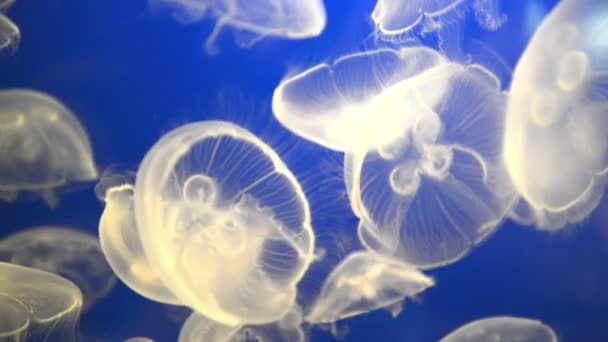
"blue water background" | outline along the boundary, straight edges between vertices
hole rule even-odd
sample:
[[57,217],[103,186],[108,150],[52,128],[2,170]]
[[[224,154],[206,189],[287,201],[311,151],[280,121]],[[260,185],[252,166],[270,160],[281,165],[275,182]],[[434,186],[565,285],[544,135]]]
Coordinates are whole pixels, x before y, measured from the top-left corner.
[[[23,39],[16,55],[0,64],[0,89],[19,87],[47,92],[59,98],[76,113],[88,131],[100,169],[135,170],[145,153],[162,134],[185,123],[212,118],[236,121],[286,153],[285,160],[300,178],[313,179],[324,172],[338,176],[325,178],[335,181],[339,188],[339,156],[295,138],[273,121],[269,103],[274,89],[285,73],[365,48],[365,40],[371,29],[369,17],[374,1],[327,0],[328,26],[321,38],[302,41],[264,40],[248,51],[235,47],[230,32],[225,33],[219,43],[222,52],[216,57],[205,56],[203,43],[213,24],[209,21],[189,26],[180,25],[167,15],[150,12],[142,0],[18,0],[8,14],[21,28]],[[510,315],[540,319],[554,328],[562,341],[608,341],[608,266],[608,208],[603,204],[588,220],[560,234],[547,234],[506,222],[494,236],[459,262],[430,272],[438,284],[406,304],[403,313],[394,319],[384,310],[349,320],[347,341],[435,341],[462,324],[487,316]],[[80,327],[85,337],[94,341],[116,341],[138,335],[165,341],[175,341],[179,328],[178,322],[187,314],[145,300],[120,283],[108,297],[83,316]],[[22,202],[12,205],[0,204],[0,237],[34,225],[56,224],[73,226],[96,234],[98,221],[103,208],[89,185],[64,192],[59,209],[51,211],[41,202]],[[507,24],[494,33],[483,31],[470,19],[464,33],[484,42],[502,56],[507,65],[514,66],[536,26],[556,1],[529,0],[525,1],[503,0],[502,9],[508,16]],[[355,234],[355,219],[349,211],[336,212],[330,196],[320,187],[310,191],[318,234],[337,231]],[[331,335],[320,330],[312,330],[311,341],[332,341]],[[318,169],[334,165],[336,170]]]

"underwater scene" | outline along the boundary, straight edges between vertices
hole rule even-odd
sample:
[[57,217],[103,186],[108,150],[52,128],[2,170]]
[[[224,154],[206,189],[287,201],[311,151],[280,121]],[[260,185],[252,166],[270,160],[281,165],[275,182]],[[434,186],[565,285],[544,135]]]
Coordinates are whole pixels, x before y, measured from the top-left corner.
[[174,342],[327,342],[332,341],[411,342],[608,342],[608,196],[608,0],[61,0],[0,0],[0,342]]

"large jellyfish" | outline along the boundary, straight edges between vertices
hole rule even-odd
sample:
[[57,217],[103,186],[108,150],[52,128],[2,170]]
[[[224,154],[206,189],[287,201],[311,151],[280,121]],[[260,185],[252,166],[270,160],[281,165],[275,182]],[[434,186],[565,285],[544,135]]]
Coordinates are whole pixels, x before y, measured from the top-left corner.
[[417,32],[432,32],[440,29],[461,19],[468,10],[474,10],[476,20],[482,27],[488,30],[496,30],[505,22],[506,18],[500,11],[500,0],[378,0],[372,13],[371,18],[376,27],[377,35],[384,40],[398,40]]
[[0,92],[0,199],[13,202],[21,191],[41,193],[51,207],[58,203],[52,190],[71,182],[94,180],[98,175],[92,156],[91,146],[87,134],[74,114],[57,100],[45,94],[30,90],[13,89]]
[[440,340],[440,342],[482,342],[490,341],[545,342],[557,342],[557,337],[551,328],[539,321],[530,319],[504,316],[502,317],[494,317],[482,319],[469,323],[457,329]]
[[[425,77],[404,88],[400,98],[392,98],[376,111],[373,124],[368,125],[372,137],[379,137],[374,149],[364,148],[345,155],[345,178],[351,197],[351,206],[360,218],[359,237],[367,248],[422,268],[436,267],[456,261],[493,232],[513,204],[515,196],[502,160],[502,136],[505,119],[505,95],[501,92],[499,82],[493,74],[481,66],[450,63],[427,70]],[[436,83],[449,85],[442,92],[443,97],[436,103],[429,102],[427,92]],[[381,140],[385,137],[389,137],[385,143]]]
[[515,69],[509,100],[504,150],[509,172],[518,191],[529,206],[539,228],[553,230],[585,218],[598,204],[603,194],[608,170],[608,87],[608,3],[604,1],[584,0],[564,0],[559,3],[541,24],[528,45]]
[[311,225],[310,210],[302,188],[275,151],[251,133],[231,123],[218,121],[209,121],[185,125],[165,135],[146,155],[137,173],[134,197],[137,229],[147,258],[157,271],[162,281],[184,305],[209,318],[224,324],[260,324],[276,321],[287,313],[295,303],[297,284],[314,258],[314,235]]
[[75,283],[80,289],[83,294],[85,311],[108,294],[116,282],[116,278],[106,261],[100,247],[99,243],[95,237],[81,231],[69,228],[45,226],[30,228],[12,235],[0,241],[0,260],[38,269],[59,275]]
[[19,29],[17,25],[11,20],[2,13],[2,7],[0,7],[0,57],[4,54],[9,54],[16,49],[19,44],[21,38],[21,34]]
[[397,260],[387,258],[371,251],[360,251],[348,255],[332,272],[324,283],[321,292],[312,309],[305,319],[312,324],[329,323],[382,308],[387,308],[402,302],[408,297],[412,297],[434,285],[434,280],[424,274],[414,267],[403,263]]
[[53,274],[26,267],[0,262],[0,318],[0,338],[5,338],[10,341],[21,341],[25,340],[38,341],[76,341],[76,328],[82,304],[82,295],[78,287],[68,280]]
[[213,54],[219,52],[215,42],[226,25],[237,30],[236,41],[239,46],[247,48],[252,46],[259,40],[270,36],[291,39],[304,39],[319,36],[326,26],[326,15],[323,0],[150,0],[154,4],[165,4],[171,6],[175,11],[174,15],[179,20],[186,23],[198,21],[206,17],[216,17],[216,23],[213,31],[207,40],[205,46],[208,53]]
[[[397,50],[382,49],[343,56],[331,64],[321,64],[286,79],[275,89],[272,102],[273,113],[280,123],[295,134],[328,148],[339,151],[352,151],[363,142],[375,143],[370,135],[370,125],[378,121],[379,111],[396,114],[394,120],[401,120],[399,109],[404,104],[396,100],[404,97],[404,89],[424,78],[427,70],[446,63],[445,57],[433,50],[423,47],[409,47]],[[425,93],[432,104],[440,100],[445,84],[440,84],[441,78],[434,83],[429,83]],[[382,141],[391,139],[393,131],[387,130],[382,133]],[[397,123],[387,123],[387,129]]]

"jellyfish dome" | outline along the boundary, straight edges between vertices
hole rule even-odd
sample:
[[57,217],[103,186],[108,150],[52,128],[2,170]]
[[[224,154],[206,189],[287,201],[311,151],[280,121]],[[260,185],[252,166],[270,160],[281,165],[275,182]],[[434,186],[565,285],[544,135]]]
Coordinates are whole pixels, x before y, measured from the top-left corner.
[[57,100],[45,94],[29,90],[13,90],[0,91],[0,148],[3,152],[0,161],[0,199],[11,201],[15,200],[19,192],[24,191],[42,193],[51,207],[56,204],[51,190],[71,182],[89,181],[97,178],[97,171],[92,156],[91,146],[87,134],[74,114]]
[[[502,160],[502,135],[505,119],[505,96],[495,75],[479,65],[464,65],[449,63],[431,69],[422,81],[403,92],[395,113],[378,110],[375,115],[375,136],[384,137],[383,132],[391,132],[391,138],[384,142],[379,139],[375,149],[364,149],[345,154],[345,178],[351,199],[351,206],[360,219],[358,230],[360,240],[367,248],[421,268],[437,267],[456,261],[493,232],[514,202],[515,196]],[[442,98],[436,103],[429,102],[425,93],[438,80],[447,85]]]
[[[395,114],[394,120],[400,120],[398,107],[404,104],[397,99],[403,98],[407,88],[420,83],[429,69],[446,63],[445,59],[440,53],[425,47],[408,47],[397,50],[389,49],[381,49],[343,56],[331,64],[321,64],[283,80],[273,94],[272,107],[275,118],[284,126],[296,135],[330,149],[343,152],[353,150],[363,143],[374,143],[373,137],[369,137],[373,125],[378,121],[378,111]],[[428,101],[432,103],[439,101],[445,84],[441,84],[442,78],[433,83],[425,83],[428,88],[425,92]],[[391,139],[394,132],[385,129],[381,137],[383,141]],[[385,127],[396,126],[394,121]]]
[[555,333],[551,328],[539,321],[530,319],[504,316],[505,317],[493,317],[482,319],[466,324],[452,332],[439,342],[475,342],[498,341],[537,342],[557,342],[557,337]]
[[163,282],[181,302],[210,319],[229,325],[266,323],[276,321],[286,314],[294,304],[297,284],[314,258],[314,235],[311,225],[310,209],[302,188],[275,151],[251,133],[231,123],[218,121],[208,121],[185,125],[167,134],[151,148],[141,164],[137,175],[134,195],[136,224],[147,258],[159,273]]
[[531,208],[537,219],[536,224],[539,228],[558,229],[566,224],[582,220],[597,206],[603,194],[608,168],[608,139],[606,133],[608,129],[608,47],[606,32],[608,26],[608,4],[604,1],[582,0],[564,0],[559,3],[540,25],[516,66],[510,92],[505,139],[505,157],[509,172],[518,191]]
[[207,40],[205,46],[208,53],[212,54],[217,53],[216,41],[226,25],[238,30],[236,40],[239,46],[246,48],[253,46],[259,40],[269,36],[290,39],[304,39],[319,36],[326,26],[326,13],[322,0],[189,0],[150,0],[154,4],[164,4],[173,8],[177,19],[186,23],[197,21],[207,17],[216,18],[216,23],[213,31]]
[[[16,49],[19,44],[21,37],[20,29],[7,17],[2,13],[3,8],[3,4],[0,3],[0,56],[6,53],[10,53]],[[11,4],[7,4],[7,6]]]

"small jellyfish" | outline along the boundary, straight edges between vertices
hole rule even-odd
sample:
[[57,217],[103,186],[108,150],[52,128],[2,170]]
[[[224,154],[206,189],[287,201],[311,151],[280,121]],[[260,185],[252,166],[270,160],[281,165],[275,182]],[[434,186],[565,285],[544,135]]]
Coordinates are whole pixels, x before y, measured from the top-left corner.
[[274,150],[248,131],[228,122],[208,121],[185,125],[169,133],[159,140],[146,155],[137,173],[134,197],[136,224],[144,250],[150,264],[154,266],[163,282],[180,301],[202,315],[223,324],[261,324],[276,321],[287,313],[294,304],[297,291],[296,286],[314,258],[314,233],[311,226],[310,208],[301,186]]
[[608,26],[608,3],[604,1],[579,0],[565,0],[558,3],[541,24],[526,48],[515,69],[508,102],[506,131],[504,137],[504,154],[509,173],[517,190],[530,207],[538,229],[556,230],[585,218],[597,206],[603,195],[608,172],[608,115],[608,38],[605,33]]
[[304,319],[312,324],[329,323],[382,308],[392,307],[396,304],[400,304],[408,297],[414,296],[430,287],[434,286],[434,280],[424,274],[414,267],[396,260],[387,258],[371,251],[359,251],[348,255],[332,272],[324,283],[321,292],[310,313]]
[[[392,103],[376,109],[373,125],[368,125],[373,136],[383,137],[383,133],[390,130],[392,137],[385,143],[377,143],[374,149],[363,149],[345,154],[345,179],[355,214],[360,217],[359,236],[365,247],[424,269],[445,265],[459,260],[472,248],[490,235],[507,214],[516,197],[502,159],[502,136],[505,119],[505,95],[501,92],[499,82],[493,73],[478,65],[464,65],[450,63],[430,69],[426,78],[413,86],[399,103],[399,116],[382,111]],[[436,103],[429,103],[422,92],[431,89],[427,82],[433,84],[439,79],[448,86],[442,91],[443,97]]]
[[[22,326],[14,330],[18,335],[32,341],[76,341],[76,329],[82,304],[82,295],[78,287],[68,280],[54,274],[26,267],[0,262],[0,310],[0,314],[10,313],[10,317],[3,316],[0,322],[0,328],[9,323]],[[23,307],[25,307],[28,318],[23,317]],[[15,341],[23,341],[15,337]],[[16,335],[7,335],[11,338]]]
[[315,37],[321,34],[326,24],[326,13],[322,0],[150,0],[153,5],[164,4],[174,8],[174,15],[180,22],[189,23],[201,20],[207,17],[212,17],[216,19],[215,27],[206,42],[205,47],[209,54],[215,54],[219,51],[215,43],[225,26],[229,26],[238,31],[235,39],[240,47],[249,48],[264,37],[276,37],[288,39],[303,39]]
[[10,54],[17,49],[21,38],[21,34],[18,26],[14,24],[11,20],[2,13],[2,9],[0,6],[0,56],[6,54]]
[[[380,49],[343,56],[331,64],[321,64],[283,80],[274,92],[272,106],[274,115],[279,122],[293,133],[327,148],[341,152],[355,150],[362,142],[387,144],[398,133],[390,128],[398,126],[397,122],[402,120],[401,109],[407,99],[408,89],[424,80],[429,69],[446,63],[445,59],[440,53],[425,47],[409,47],[397,50],[389,49]],[[444,78],[432,83],[426,82],[427,88],[424,93],[430,103],[438,102],[446,84],[441,82]],[[388,122],[382,134],[377,137],[370,137],[370,126],[377,122],[380,110],[385,115],[393,115],[394,122]]]
[[0,12],[4,12],[8,10],[15,2],[17,0],[0,0]]
[[52,190],[71,182],[88,181],[97,179],[97,171],[92,156],[92,152],[88,136],[73,113],[58,101],[48,95],[30,90],[13,90],[0,91],[0,151],[2,151],[0,159],[0,199],[13,202],[21,191],[40,193],[51,207],[57,206],[57,200]]
[[[165,286],[152,265],[150,265],[141,244],[135,221],[133,194],[134,190],[131,184],[126,183],[113,186],[105,190],[103,195],[105,203],[105,208],[99,223],[99,236],[102,250],[109,264],[120,280],[140,295],[155,301],[170,304],[181,304]],[[102,178],[100,184],[105,184],[106,178]]]
[[488,30],[496,30],[505,22],[506,18],[500,11],[499,4],[501,0],[378,0],[371,16],[372,21],[375,25],[377,33],[380,39],[391,41],[402,39],[417,32],[432,32],[440,30],[443,26],[451,24],[460,20],[468,10],[473,9],[478,24]]
[[95,237],[75,229],[46,226],[30,228],[11,235],[0,241],[0,261],[3,261],[42,270],[62,276],[77,284],[84,296],[84,303],[83,310],[85,311],[108,294],[116,282],[116,278],[104,257],[99,243]]
[[133,337],[123,341],[126,342],[155,342],[154,340],[146,337]]
[[523,318],[503,316],[504,317],[494,317],[482,319],[469,323],[457,329],[440,340],[440,342],[475,342],[498,341],[537,342],[557,342],[557,336],[551,328],[539,321]]

